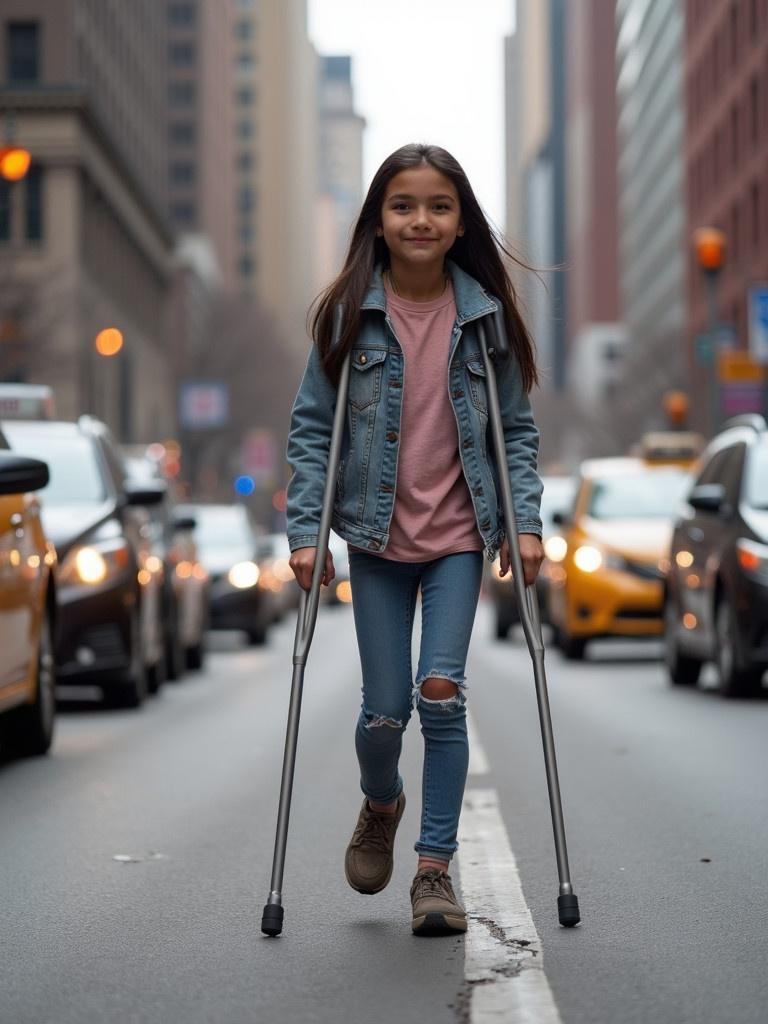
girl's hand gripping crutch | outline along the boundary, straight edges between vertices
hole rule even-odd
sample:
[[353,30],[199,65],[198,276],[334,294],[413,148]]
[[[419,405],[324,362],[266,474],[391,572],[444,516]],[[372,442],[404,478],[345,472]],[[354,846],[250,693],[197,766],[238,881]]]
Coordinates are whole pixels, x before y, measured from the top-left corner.
[[[270,892],[263,913],[261,929],[266,935],[276,936],[281,933],[283,920],[282,885],[297,744],[304,671],[316,621],[321,583],[324,575],[336,481],[347,402],[350,361],[349,353],[343,364],[338,386],[333,424],[329,449],[326,479],[313,574],[310,590],[301,592],[294,646],[292,683],[283,764]],[[341,337],[343,322],[343,308],[340,303],[335,309],[333,347],[338,346]]]
[[478,321],[478,331],[488,386],[489,416],[497,465],[499,470],[506,535],[508,540],[515,592],[525,636],[532,659],[543,744],[546,775],[552,820],[559,881],[558,912],[560,924],[567,927],[578,924],[580,920],[578,900],[571,886],[555,752],[544,665],[544,652],[537,596],[535,586],[525,586],[507,458],[493,357],[498,354],[502,359],[510,356],[502,312],[498,310],[491,320],[493,338],[489,347],[483,320]]

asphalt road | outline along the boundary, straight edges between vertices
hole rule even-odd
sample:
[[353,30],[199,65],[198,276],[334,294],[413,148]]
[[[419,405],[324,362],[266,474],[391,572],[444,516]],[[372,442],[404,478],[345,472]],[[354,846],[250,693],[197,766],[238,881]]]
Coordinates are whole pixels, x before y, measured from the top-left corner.
[[[170,685],[138,712],[106,710],[80,702],[63,711],[50,757],[0,765],[0,1021],[4,1024],[323,1022],[462,1022],[470,1019],[470,987],[464,977],[464,939],[417,939],[410,934],[408,889],[415,865],[421,740],[415,720],[407,734],[403,771],[410,800],[399,834],[395,872],[387,891],[364,898],[345,886],[341,860],[360,804],[352,740],[359,699],[357,656],[349,610],[322,611],[308,665],[284,892],[285,928],[279,940],[266,939],[258,929],[267,896],[291,667],[292,623],[279,626],[265,649],[240,648],[236,638],[217,638],[205,672]],[[618,1022],[763,1024],[768,1003],[765,938],[768,831],[768,701],[725,702],[712,693],[669,689],[652,646],[596,645],[587,662],[573,666],[548,653],[547,666],[573,880],[584,918],[577,930],[560,930],[556,916],[557,882],[539,732],[527,652],[519,637],[510,644],[491,641],[488,609],[480,608],[468,671],[474,724],[491,769],[478,782],[496,790],[525,895],[543,945],[544,966],[563,1024],[614,1024]]]

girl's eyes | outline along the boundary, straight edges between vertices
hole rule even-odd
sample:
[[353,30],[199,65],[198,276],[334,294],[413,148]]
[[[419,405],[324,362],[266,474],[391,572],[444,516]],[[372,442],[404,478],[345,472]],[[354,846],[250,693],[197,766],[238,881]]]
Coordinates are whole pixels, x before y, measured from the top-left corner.
[[[397,212],[405,212],[410,208],[408,204],[404,202],[399,202],[393,205],[392,209]],[[435,203],[433,209],[441,212],[450,211],[451,209],[450,205],[446,203]]]

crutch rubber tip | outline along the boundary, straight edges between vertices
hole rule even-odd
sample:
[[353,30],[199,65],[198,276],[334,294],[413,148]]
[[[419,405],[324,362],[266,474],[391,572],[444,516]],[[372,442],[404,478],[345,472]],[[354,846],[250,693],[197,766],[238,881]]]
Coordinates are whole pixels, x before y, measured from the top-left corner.
[[261,926],[261,930],[265,935],[272,936],[276,936],[281,933],[284,913],[284,907],[274,904],[267,904],[264,908]]
[[565,927],[572,927],[580,922],[580,914],[579,910],[578,899],[575,894],[564,894],[558,896],[558,909],[559,923]]

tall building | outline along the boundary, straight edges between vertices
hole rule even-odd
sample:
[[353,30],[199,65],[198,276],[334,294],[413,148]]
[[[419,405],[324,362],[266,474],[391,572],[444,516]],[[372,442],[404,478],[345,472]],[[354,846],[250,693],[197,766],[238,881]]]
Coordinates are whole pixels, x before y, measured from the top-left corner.
[[[164,120],[166,29],[165,11],[153,0],[134,0],[129,4],[106,4],[96,0],[0,0],[0,122],[33,156],[26,180],[0,188],[0,315],[3,333],[19,343],[0,352],[3,377],[54,385],[59,413],[68,418],[89,410],[106,419],[127,440],[140,440],[173,430],[175,416],[169,364],[163,337],[164,310],[168,292],[171,239],[163,214],[165,203],[166,128]],[[98,355],[93,343],[98,331],[107,327],[118,327],[125,338],[122,352],[112,359]]]
[[318,202],[321,221],[317,235],[316,283],[319,290],[338,273],[348,247],[350,232],[362,201],[362,155],[365,120],[355,112],[351,70],[351,58],[347,56],[324,56],[319,58],[319,82],[318,93],[319,115]]
[[616,383],[625,337],[620,313],[617,220],[615,28],[615,9],[612,0],[585,0],[569,7],[567,23],[566,156],[567,288],[568,376],[572,391],[585,409],[594,408],[610,395]]
[[[166,100],[164,106],[169,150],[167,168],[169,218],[177,235],[192,233],[205,235],[211,242],[225,287],[233,289],[239,279],[235,241],[235,191],[234,134],[240,127],[233,110],[237,98],[232,61],[234,0],[165,0],[155,6],[163,8],[167,24],[167,54],[163,62],[166,73]],[[249,62],[245,70],[251,73],[256,61],[249,52],[243,57],[239,52],[235,59]]]
[[[709,328],[708,299],[701,269],[696,264],[690,238],[697,227],[717,227],[726,235],[726,254],[718,292],[719,317],[737,349],[748,346],[748,294],[751,285],[768,285],[768,3],[758,0],[737,3],[732,0],[687,0],[685,31],[686,116],[685,121],[685,177],[687,204],[684,239],[688,256],[686,285],[687,307],[685,325],[698,424],[711,426],[706,400],[709,386],[707,369],[697,358],[696,339]],[[724,415],[762,406],[761,402],[739,402],[738,388],[727,388],[721,397]]]
[[627,332],[627,343],[618,388],[623,426],[637,437],[644,429],[663,424],[662,395],[667,390],[684,384],[685,284],[685,208],[683,170],[683,16],[681,0],[616,0],[618,137],[619,248],[621,305]]
[[565,282],[563,273],[552,269],[563,263],[565,253],[564,124],[565,10],[563,0],[518,0],[515,38],[506,48],[507,111],[507,132],[517,131],[517,142],[508,149],[507,165],[509,206],[508,233],[513,247],[542,270],[540,278],[526,277],[524,287],[529,324],[536,340],[545,389],[560,391],[565,387]]

